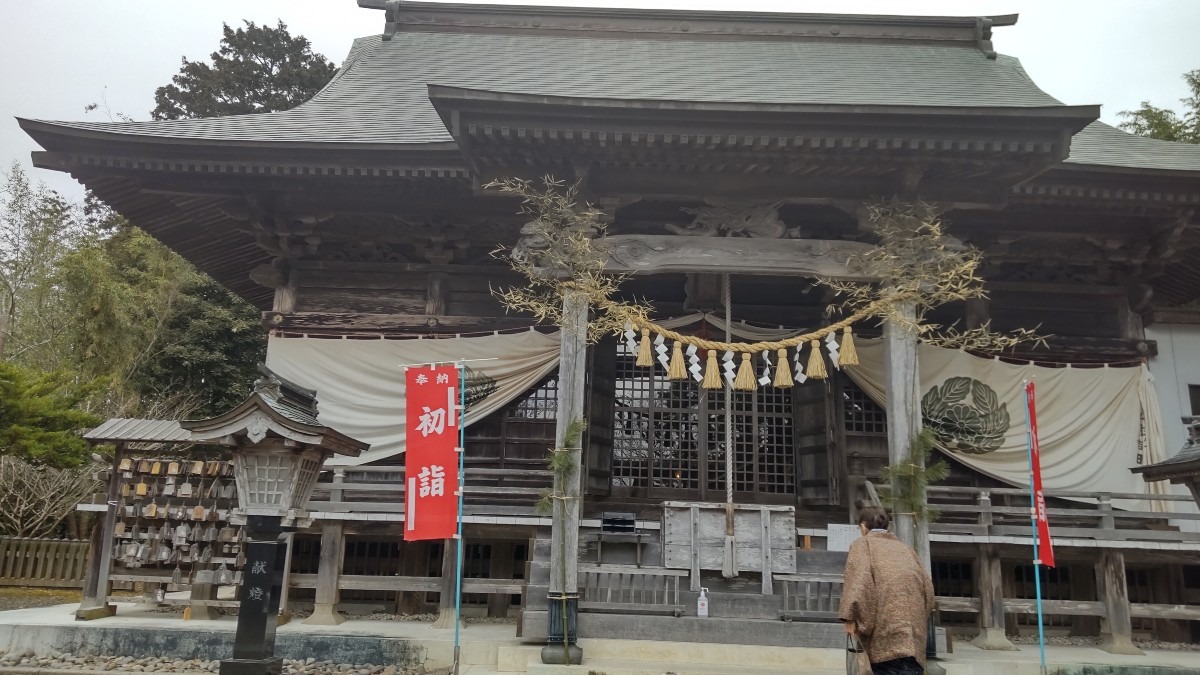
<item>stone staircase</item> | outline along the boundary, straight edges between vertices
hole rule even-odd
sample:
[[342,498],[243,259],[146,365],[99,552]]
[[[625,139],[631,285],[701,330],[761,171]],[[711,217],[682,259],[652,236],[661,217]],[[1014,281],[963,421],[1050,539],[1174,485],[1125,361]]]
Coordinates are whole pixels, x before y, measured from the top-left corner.
[[[747,573],[736,579],[726,580],[717,572],[704,571],[701,577],[701,586],[708,588],[709,617],[696,617],[696,603],[699,593],[691,591],[688,577],[679,578],[677,611],[653,601],[660,595],[637,596],[635,591],[623,594],[622,603],[611,611],[593,607],[580,613],[579,636],[581,640],[657,641],[668,644],[675,643],[725,645],[730,649],[751,645],[786,648],[842,648],[844,638],[840,624],[826,621],[783,621],[780,617],[784,605],[782,594],[766,595],[761,594],[761,577],[756,573]],[[522,614],[520,637],[529,643],[545,640],[547,627],[547,594],[551,570],[550,563],[551,545],[549,527],[539,531],[532,547],[525,608]],[[589,569],[622,569],[635,579],[631,585],[637,589],[639,571],[635,566],[634,543],[604,543],[602,567],[596,567],[596,531],[583,530],[580,536],[580,563],[581,581]],[[661,573],[661,546],[657,531],[648,531],[642,545],[643,574],[657,568]],[[651,601],[636,607],[638,597],[650,597]],[[818,559],[825,552],[811,552]]]

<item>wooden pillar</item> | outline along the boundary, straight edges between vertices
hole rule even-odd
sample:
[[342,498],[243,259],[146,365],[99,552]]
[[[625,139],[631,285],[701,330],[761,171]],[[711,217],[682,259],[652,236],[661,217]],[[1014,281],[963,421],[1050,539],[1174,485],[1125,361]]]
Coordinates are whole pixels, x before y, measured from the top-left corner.
[[[399,575],[409,577],[428,576],[428,553],[425,542],[414,541],[410,542],[401,542],[401,559],[399,567]],[[415,615],[423,613],[426,603],[425,592],[409,591],[404,591],[397,594],[396,603],[396,613],[403,615]]]
[[[1092,565],[1074,565],[1069,568],[1071,598],[1075,600],[1094,600],[1098,598],[1097,594],[1096,579]],[[1081,616],[1073,616],[1070,636],[1090,637],[1098,635],[1100,628],[1100,618],[1096,616]]]
[[[582,457],[581,439],[574,439],[568,448],[568,432],[573,423],[582,421],[584,412],[588,309],[587,297],[579,292],[566,292],[563,299],[556,425],[555,435],[557,446],[570,452],[572,469],[555,476],[553,490],[557,497],[553,503],[551,547],[551,572],[548,595],[551,603],[567,604],[565,618],[554,611],[548,613],[548,636],[561,636],[570,645],[574,645],[574,631],[570,630],[564,635],[563,622],[569,627],[577,626],[579,534],[582,495],[580,462]],[[549,645],[542,653],[543,663],[562,662],[565,651],[559,646]],[[575,646],[568,651],[571,662],[580,663],[583,655]]]
[[[455,605],[457,576],[462,571],[458,569],[458,546],[464,545],[461,539],[446,539],[443,546],[441,572],[441,585],[439,591],[439,615],[432,627],[436,629],[452,629],[455,625]],[[460,617],[460,626],[465,627]]]
[[340,598],[338,585],[343,563],[345,547],[344,524],[340,521],[329,520],[321,522],[321,536],[320,555],[315,593],[314,612],[303,623],[315,625],[338,625],[345,620],[336,609]]
[[[1150,578],[1154,603],[1176,605],[1184,602],[1186,587],[1182,566],[1177,563],[1159,565],[1151,571]],[[1190,641],[1189,621],[1175,619],[1154,619],[1154,637],[1160,641],[1185,643]]]
[[184,620],[215,620],[219,618],[218,611],[207,601],[213,601],[217,599],[218,586],[212,582],[214,573],[212,570],[196,571],[190,587],[189,599],[190,603],[184,612]]
[[1096,578],[1100,599],[1104,603],[1106,615],[1102,623],[1100,649],[1115,654],[1140,655],[1144,653],[1132,644],[1132,628],[1124,556],[1122,552],[1106,548],[1102,553],[1096,567]]
[[965,323],[967,329],[974,329],[981,328],[989,323],[990,319],[990,301],[986,298],[973,298],[965,300]]
[[[1001,561],[1001,587],[1004,597],[1018,597],[1016,587],[1014,566],[1010,565],[1004,565]],[[1018,615],[1006,613],[1004,617],[1005,634],[1017,635],[1021,635],[1021,629]]]
[[[506,542],[497,542],[491,545],[491,555],[489,573],[489,578],[501,581],[512,580],[514,571],[513,567],[514,549],[513,544]],[[492,593],[488,598],[488,617],[501,618],[507,617],[509,607],[511,603],[510,595]]]
[[279,625],[284,625],[290,622],[292,618],[292,613],[289,608],[292,561],[294,546],[295,533],[289,533],[285,536],[286,540],[286,551],[281,584],[281,592],[279,606]]
[[982,650],[1016,650],[1015,646],[1006,638],[1005,627],[1004,594],[1002,588],[1002,569],[998,548],[993,544],[980,545],[976,566],[977,572],[976,578],[980,602],[980,634],[971,642]]
[[[909,462],[912,438],[921,431],[920,387],[917,357],[917,335],[911,326],[889,321],[884,324],[886,405],[889,461],[892,466]],[[931,569],[927,526],[922,526],[910,514],[894,513],[896,536],[917,551],[927,569]],[[896,308],[898,313],[907,320],[915,322],[915,306],[911,303],[903,303]],[[893,481],[893,495],[897,490],[897,483]],[[924,500],[924,495],[915,495],[915,499]],[[913,461],[920,463],[922,458],[912,457]]]
[[93,531],[90,546],[91,550],[88,570],[80,606],[76,612],[76,620],[89,620],[113,616],[116,611],[115,605],[108,604],[107,599],[110,593],[110,580],[112,565],[113,550],[116,543],[115,530],[119,514],[120,486],[123,479],[119,466],[125,449],[123,443],[119,443],[114,451],[111,471],[106,493],[106,509],[104,518]]

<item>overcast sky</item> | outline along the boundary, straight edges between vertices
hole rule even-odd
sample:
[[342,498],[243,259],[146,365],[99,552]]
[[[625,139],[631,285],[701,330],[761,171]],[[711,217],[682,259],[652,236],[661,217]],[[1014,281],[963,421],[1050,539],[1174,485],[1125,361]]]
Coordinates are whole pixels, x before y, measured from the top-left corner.
[[[107,120],[103,110],[85,114],[85,105],[106,99],[110,111],[148,120],[155,90],[178,72],[181,57],[206,58],[219,44],[222,22],[284,20],[293,33],[309,37],[317,51],[339,64],[354,38],[382,32],[383,11],[360,9],[353,0],[0,0],[0,162],[5,168],[15,159],[29,166],[29,153],[38,148],[18,127],[13,117]],[[1067,104],[1102,104],[1103,120],[1115,124],[1119,111],[1136,107],[1143,100],[1177,109],[1186,90],[1180,75],[1200,66],[1200,0],[570,0],[509,2],[492,0],[493,4],[518,4],[768,11],[951,15],[1021,14],[1017,26],[995,30],[994,41],[998,51],[1018,57],[1039,86]],[[38,170],[36,176],[54,188],[76,197],[83,190],[65,174]]]

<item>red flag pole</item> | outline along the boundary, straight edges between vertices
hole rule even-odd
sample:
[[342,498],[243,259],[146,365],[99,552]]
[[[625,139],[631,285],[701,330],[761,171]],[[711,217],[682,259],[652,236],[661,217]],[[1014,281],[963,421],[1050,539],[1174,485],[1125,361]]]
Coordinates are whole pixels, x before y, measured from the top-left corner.
[[1040,456],[1040,448],[1038,439],[1034,382],[1026,380],[1024,384],[1026,401],[1028,453],[1030,469],[1031,523],[1033,543],[1033,559],[1037,608],[1038,632],[1042,675],[1046,674],[1045,642],[1041,585],[1041,566],[1054,567],[1053,547],[1051,543],[1041,477]]

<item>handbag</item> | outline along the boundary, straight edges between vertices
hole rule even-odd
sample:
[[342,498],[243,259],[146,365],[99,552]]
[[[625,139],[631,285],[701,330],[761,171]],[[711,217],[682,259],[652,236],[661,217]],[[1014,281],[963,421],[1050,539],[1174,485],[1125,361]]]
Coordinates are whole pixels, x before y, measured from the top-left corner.
[[856,635],[847,634],[846,638],[847,642],[846,647],[846,669],[847,675],[872,675],[872,670],[871,663],[865,649]]

